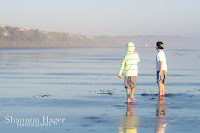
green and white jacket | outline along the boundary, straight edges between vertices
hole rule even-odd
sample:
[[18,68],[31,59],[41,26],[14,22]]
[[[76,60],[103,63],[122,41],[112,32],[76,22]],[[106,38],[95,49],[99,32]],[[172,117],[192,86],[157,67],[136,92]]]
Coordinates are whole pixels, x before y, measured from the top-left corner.
[[124,71],[124,75],[127,76],[138,76],[138,65],[137,65],[140,60],[138,53],[135,52],[135,46],[132,42],[128,42],[126,46],[127,54],[123,57],[120,68],[119,73],[118,75],[121,76],[123,71]]

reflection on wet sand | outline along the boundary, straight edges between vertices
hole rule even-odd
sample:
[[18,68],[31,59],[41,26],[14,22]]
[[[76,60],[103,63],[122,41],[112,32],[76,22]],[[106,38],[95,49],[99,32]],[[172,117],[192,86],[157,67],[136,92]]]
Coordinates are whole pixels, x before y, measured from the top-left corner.
[[166,112],[166,108],[164,96],[161,96],[158,101],[158,103],[156,113],[157,116],[156,121],[156,133],[165,133],[167,123]]
[[126,115],[125,117],[121,117],[119,120],[119,126],[118,128],[119,132],[117,133],[137,133],[137,128],[139,124],[138,120],[139,119],[135,116],[134,111],[135,104],[129,104],[128,102],[127,106]]

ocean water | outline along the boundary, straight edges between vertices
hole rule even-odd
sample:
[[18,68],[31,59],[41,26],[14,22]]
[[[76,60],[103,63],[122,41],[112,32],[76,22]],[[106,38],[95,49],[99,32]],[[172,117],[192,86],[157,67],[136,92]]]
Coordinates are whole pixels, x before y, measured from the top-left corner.
[[[160,100],[157,95],[158,91],[156,80],[156,56],[157,52],[155,48],[137,48],[141,61],[139,64],[139,75],[137,81],[137,88],[134,95],[137,101],[132,104],[125,104],[126,98],[126,93],[124,87],[124,76],[120,81],[117,77],[122,58],[126,52],[126,48],[67,48],[65,49],[0,49],[0,56],[0,127],[3,132],[11,133],[16,132],[26,133],[28,132],[33,133],[37,132],[42,133],[46,132],[51,133],[57,132],[64,133],[81,133],[79,132],[90,133],[92,132],[97,133],[114,133],[131,132],[146,133],[158,131],[164,133],[180,132],[178,133],[198,132],[200,128],[199,104],[200,86],[200,64],[199,60],[200,56],[199,49],[164,49],[166,55],[168,68],[168,82],[165,88],[166,93],[171,94]],[[7,118],[11,117],[16,118],[38,118],[42,121],[43,116],[51,118],[64,118],[66,122],[44,127],[31,127],[17,126],[16,122],[8,122]],[[147,92],[150,95],[142,95]]]
[[[115,95],[124,95],[124,76],[120,81],[117,77],[122,58],[126,52],[125,48],[68,48],[64,49],[0,49],[0,79],[1,89],[0,97],[5,98],[29,98],[43,95],[47,95],[51,98],[67,98],[81,96],[100,95],[109,92]],[[166,86],[166,93],[176,93],[181,94],[190,93],[199,94],[200,84],[200,64],[199,60],[200,56],[199,49],[165,49],[168,68],[168,83]],[[139,54],[141,61],[139,64],[139,75],[137,81],[137,89],[135,94],[140,94],[144,93],[157,94],[158,92],[156,81],[156,70],[155,61],[157,52],[155,48],[138,48],[137,50]]]

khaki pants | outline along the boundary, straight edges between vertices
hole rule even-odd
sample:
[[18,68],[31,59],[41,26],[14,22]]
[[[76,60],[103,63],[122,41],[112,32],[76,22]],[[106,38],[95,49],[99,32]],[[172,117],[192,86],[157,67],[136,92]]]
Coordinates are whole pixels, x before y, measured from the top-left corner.
[[163,75],[159,76],[159,71],[157,71],[157,83],[162,83],[167,84],[167,71],[166,70],[162,70],[162,74]]

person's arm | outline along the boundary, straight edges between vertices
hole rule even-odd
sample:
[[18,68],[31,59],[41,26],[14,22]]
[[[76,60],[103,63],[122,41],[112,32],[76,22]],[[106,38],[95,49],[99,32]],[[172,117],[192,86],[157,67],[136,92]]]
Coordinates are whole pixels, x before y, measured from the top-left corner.
[[140,59],[138,54],[137,51],[134,51],[134,53],[136,53],[138,55],[137,60],[137,62],[140,62]]
[[163,62],[164,61],[160,61],[160,69],[159,76],[163,75],[162,74]]
[[125,63],[125,57],[123,57],[120,68],[118,76],[118,80],[119,79],[123,78],[121,76],[124,69]]
[[160,66],[160,70],[159,75],[160,77],[162,74],[163,67],[164,55],[162,51],[159,55]]
[[140,59],[138,54],[137,62],[140,62]]

